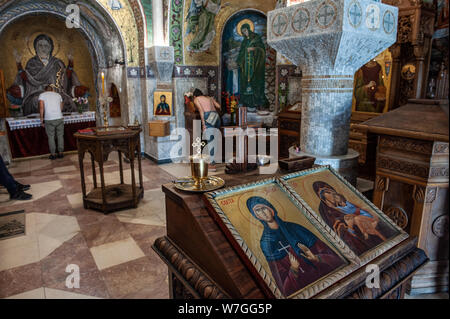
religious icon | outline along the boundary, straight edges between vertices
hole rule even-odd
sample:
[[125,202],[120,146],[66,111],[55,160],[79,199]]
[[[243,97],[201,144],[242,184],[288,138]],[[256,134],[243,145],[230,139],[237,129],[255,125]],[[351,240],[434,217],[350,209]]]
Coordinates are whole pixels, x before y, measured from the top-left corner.
[[387,90],[384,81],[382,66],[375,60],[371,60],[358,70],[355,76],[355,83],[354,96],[356,101],[356,105],[355,107],[356,111],[382,113],[385,107],[386,103]]
[[188,15],[186,19],[187,25],[186,36],[192,33],[193,37],[188,45],[187,50],[191,52],[202,52],[207,51],[210,47],[216,34],[214,24],[216,15],[218,14],[221,8],[221,0],[191,0],[191,3]]
[[157,116],[171,116],[172,114],[172,92],[155,92],[154,95],[154,115]]
[[109,106],[110,116],[112,118],[121,117],[121,106],[119,92],[115,84],[113,83],[112,82],[110,92],[110,96],[112,100]]
[[327,167],[321,167],[299,173],[295,173],[283,178],[314,212],[320,218],[334,231],[357,256],[361,256],[366,253],[404,234],[402,230],[385,215],[380,211],[360,193],[349,184]]
[[315,281],[328,273],[334,269],[344,264],[344,261],[330,248],[322,241],[310,231],[306,228],[296,223],[287,222],[280,218],[277,211],[269,201],[259,196],[255,196],[247,199],[247,207],[253,217],[262,223],[264,227],[263,233],[260,239],[260,247],[269,265],[272,274],[279,288],[285,296],[291,295],[300,289]]
[[266,94],[266,68],[271,68],[270,63],[271,59],[267,52],[266,39],[266,34],[267,22],[265,17],[253,12],[241,12],[232,18],[225,27],[222,42],[223,58],[224,90],[229,96],[233,95],[239,97],[239,105],[247,107],[250,113],[267,108],[269,104]]
[[25,69],[22,67],[21,60],[22,55],[14,51],[18,72],[14,83],[8,90],[8,98],[13,105],[20,105],[24,116],[39,112],[38,101],[39,95],[44,92],[44,88],[49,84],[53,84],[57,92],[62,96],[64,104],[63,112],[72,112],[78,110],[72,98],[82,97],[86,98],[90,95],[87,87],[82,86],[74,70],[74,63],[72,54],[68,54],[68,58],[69,62],[67,66],[59,59],[55,57],[53,52],[55,47],[53,39],[49,36],[45,34],[40,34],[34,39],[33,44],[35,52],[35,56],[28,60]]
[[354,266],[339,249],[345,246],[342,242],[336,242],[325,229],[315,222],[314,217],[299,206],[289,192],[275,178],[251,184],[239,186],[205,194],[210,204],[210,212],[222,228],[226,229],[225,233],[242,248],[237,251],[246,264],[251,264],[258,280],[262,280],[276,298],[307,298],[312,291],[323,289],[339,279],[341,273]]

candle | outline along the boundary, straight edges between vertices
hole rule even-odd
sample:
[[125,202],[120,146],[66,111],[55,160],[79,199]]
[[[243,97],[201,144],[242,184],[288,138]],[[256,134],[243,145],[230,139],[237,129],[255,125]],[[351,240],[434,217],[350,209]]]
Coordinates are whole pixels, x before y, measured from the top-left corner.
[[102,92],[104,96],[105,93],[105,85],[104,81],[105,77],[104,72],[101,73],[102,81]]

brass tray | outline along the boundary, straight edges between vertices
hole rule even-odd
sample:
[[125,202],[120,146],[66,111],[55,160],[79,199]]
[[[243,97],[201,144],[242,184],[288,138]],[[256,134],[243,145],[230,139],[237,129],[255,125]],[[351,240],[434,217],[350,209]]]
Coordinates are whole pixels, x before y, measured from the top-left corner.
[[194,186],[194,179],[191,177],[187,177],[183,178],[178,181],[173,182],[176,188],[184,191],[191,192],[200,193],[207,192],[219,189],[225,185],[225,181],[221,178],[216,176],[208,176],[205,181],[203,181],[201,189]]

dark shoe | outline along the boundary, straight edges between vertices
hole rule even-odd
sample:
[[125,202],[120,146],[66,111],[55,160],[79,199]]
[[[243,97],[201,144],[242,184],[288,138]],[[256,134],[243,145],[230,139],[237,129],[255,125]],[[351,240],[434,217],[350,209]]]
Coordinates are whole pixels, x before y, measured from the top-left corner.
[[58,153],[57,158],[63,158],[64,156],[64,154],[62,153]]
[[17,187],[18,191],[26,191],[30,189],[31,187],[31,186],[27,184],[27,185],[22,184],[18,182],[16,182]]
[[51,160],[55,160],[57,157],[56,156],[52,154],[52,155],[49,156],[50,161]]
[[13,200],[30,200],[32,197],[32,195],[19,190],[14,194],[10,195],[10,199]]

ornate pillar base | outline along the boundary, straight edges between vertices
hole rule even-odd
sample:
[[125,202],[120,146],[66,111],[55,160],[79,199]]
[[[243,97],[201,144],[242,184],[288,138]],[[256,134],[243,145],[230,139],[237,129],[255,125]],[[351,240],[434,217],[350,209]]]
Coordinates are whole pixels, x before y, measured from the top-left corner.
[[348,153],[346,155],[336,156],[318,156],[313,154],[309,154],[305,152],[296,152],[293,146],[289,150],[289,157],[292,158],[305,156],[309,156],[316,157],[315,164],[318,165],[329,165],[341,175],[349,182],[356,187],[357,182],[358,170],[358,163],[359,153],[352,149],[348,149]]

